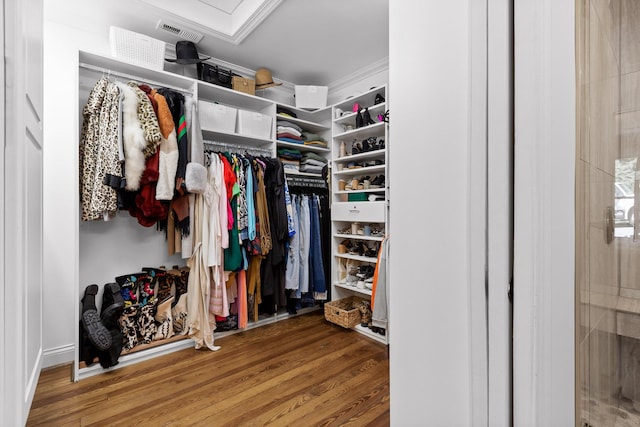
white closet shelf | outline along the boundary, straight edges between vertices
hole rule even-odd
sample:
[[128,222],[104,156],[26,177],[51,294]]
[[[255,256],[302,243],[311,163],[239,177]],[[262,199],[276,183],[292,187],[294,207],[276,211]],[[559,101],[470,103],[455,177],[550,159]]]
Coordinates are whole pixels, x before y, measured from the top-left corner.
[[224,142],[247,146],[247,148],[259,146],[260,147],[266,147],[272,145],[272,140],[237,133],[233,132],[231,133],[215,131],[203,130],[203,135],[205,140],[217,142]]
[[356,161],[364,159],[383,159],[386,153],[384,149],[379,149],[377,150],[373,150],[360,153],[347,155],[342,157],[338,157],[333,160],[336,163],[347,163],[352,161]]
[[333,255],[337,256],[335,257],[341,258],[355,260],[363,262],[376,263],[377,263],[377,258],[373,257],[369,257],[356,255],[353,255],[346,253],[343,254],[337,253]]
[[381,133],[380,128],[384,128],[386,122],[377,122],[377,123],[348,131],[334,135],[334,139],[358,138],[367,138],[373,136],[377,136]]
[[357,286],[352,286],[348,285],[345,283],[338,282],[333,284],[337,287],[338,287],[350,290],[351,291],[364,295],[371,297],[372,295],[372,290],[366,288],[362,289],[355,287]]
[[372,166],[356,168],[348,168],[340,170],[336,170],[332,173],[337,177],[346,176],[351,176],[358,175],[384,172],[386,168],[385,165],[379,165],[375,166]]
[[241,108],[256,111],[265,111],[266,115],[268,110],[276,104],[272,101],[267,99],[261,98],[231,89],[199,80],[197,80],[198,88],[198,99],[204,100]]
[[284,147],[288,148],[297,149],[301,151],[307,151],[321,153],[329,153],[331,150],[328,148],[312,145],[307,145],[288,142],[286,141],[276,140],[277,146],[280,147]]
[[385,237],[379,236],[368,236],[357,234],[343,234],[337,233],[333,235],[333,236],[337,238],[348,239],[366,240],[371,241],[377,241],[381,242],[384,238]]
[[302,119],[279,114],[276,114],[276,121],[280,120],[287,121],[298,124],[304,130],[311,131],[315,133],[326,131],[330,129],[330,125],[325,125],[310,121]]
[[115,77],[119,76],[127,80],[135,80],[144,76],[145,83],[193,92],[194,80],[189,78],[165,71],[157,70],[153,70],[125,62],[119,60],[115,58],[108,57],[84,51],[79,51],[79,67],[98,72],[103,72],[106,77],[111,73]]

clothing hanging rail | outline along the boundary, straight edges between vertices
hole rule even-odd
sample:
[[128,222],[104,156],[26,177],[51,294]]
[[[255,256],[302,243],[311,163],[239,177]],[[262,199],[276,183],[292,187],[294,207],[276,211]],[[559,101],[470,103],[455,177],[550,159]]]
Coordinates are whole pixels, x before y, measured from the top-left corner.
[[205,152],[207,148],[218,151],[242,152],[246,152],[253,155],[271,157],[273,153],[271,149],[267,148],[254,147],[250,147],[245,145],[214,141],[204,140]]
[[321,177],[313,177],[295,176],[287,175],[286,178],[288,186],[305,187],[318,188],[327,189],[328,187],[327,183],[325,179]]
[[79,67],[98,72],[109,75],[113,75],[124,79],[133,80],[137,82],[141,82],[153,86],[161,87],[173,90],[184,94],[193,95],[193,91],[186,90],[186,89],[147,79],[132,75],[111,70],[85,63],[80,62]]

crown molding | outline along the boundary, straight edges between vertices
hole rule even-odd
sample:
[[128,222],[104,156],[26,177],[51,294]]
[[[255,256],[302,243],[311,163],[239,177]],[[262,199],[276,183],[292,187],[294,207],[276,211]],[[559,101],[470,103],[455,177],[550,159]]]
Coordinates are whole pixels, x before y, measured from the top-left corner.
[[[187,30],[194,30],[207,36],[211,36],[234,45],[239,45],[256,28],[281,4],[282,0],[260,0],[253,11],[249,12],[246,18],[239,16],[241,7],[237,7],[233,14],[226,14],[225,18],[217,17],[217,24],[215,19],[205,25],[205,24],[187,16],[183,13],[185,5],[180,4],[180,14],[171,9],[172,5],[164,6],[162,2],[154,2],[150,0],[141,0],[152,6],[161,10],[166,15],[167,23],[181,27]],[[235,28],[234,19],[243,21],[240,25]],[[214,28],[230,28],[231,30],[222,30]]]
[[341,78],[328,84],[329,89],[329,93],[336,92],[349,87],[370,76],[389,70],[389,58],[388,56],[360,69],[356,72]]
[[280,4],[283,0],[267,0],[262,2],[258,9],[234,32],[232,44],[239,45],[244,39],[252,33],[254,29],[258,27]]

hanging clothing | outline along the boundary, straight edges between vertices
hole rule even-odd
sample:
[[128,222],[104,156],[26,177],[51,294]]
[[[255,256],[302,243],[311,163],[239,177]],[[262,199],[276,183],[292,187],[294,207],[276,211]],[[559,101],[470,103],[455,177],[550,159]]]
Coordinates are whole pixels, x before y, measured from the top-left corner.
[[302,194],[299,200],[298,214],[299,226],[299,245],[300,249],[299,254],[299,259],[300,271],[299,276],[300,282],[296,296],[301,299],[302,294],[309,292],[310,272],[310,268],[309,257],[311,245],[311,226],[310,205],[309,196],[305,194]]
[[[122,101],[122,111],[121,118],[123,151],[125,160],[124,165],[124,172],[125,182],[124,189],[130,192],[139,190],[141,178],[146,166],[145,161],[144,150],[146,146],[146,142],[143,130],[138,119],[138,109],[139,101],[137,96],[131,87],[121,82],[115,82],[123,94]],[[127,208],[129,203],[125,201],[125,208]]]
[[[206,249],[202,244],[203,232],[202,225],[196,221],[194,225],[194,240],[195,244],[192,256],[188,259],[187,263],[189,270],[187,297],[188,308],[187,313],[188,336],[194,340],[196,349],[206,347],[212,350],[219,350],[220,347],[214,345],[213,331],[215,327],[215,321],[209,316],[210,282],[209,270],[206,265]],[[204,197],[198,194],[195,198],[195,209],[196,217],[202,218],[204,209]]]
[[119,156],[119,143],[118,139],[119,131],[120,90],[118,86],[103,77],[95,84],[83,109],[83,120],[80,149],[80,161],[82,220],[86,221],[112,217],[116,214],[118,207],[118,198],[116,190],[103,182],[110,176],[120,179],[122,172]]
[[285,289],[296,290],[299,288],[300,282],[300,247],[299,243],[300,239],[299,227],[298,210],[297,205],[299,205],[298,200],[299,196],[295,194],[291,196],[291,224],[294,232],[292,236],[290,237],[288,246],[286,268]]
[[388,299],[389,295],[387,271],[387,262],[389,254],[389,236],[385,236],[379,248],[378,259],[374,273],[374,280],[372,290],[371,308],[372,310],[372,326],[388,329]]
[[226,200],[222,200],[223,174],[223,164],[219,156],[213,155],[208,170],[208,184],[204,196],[206,201],[203,219],[207,224],[204,238],[207,243],[207,265],[211,270],[210,291],[210,298],[208,309],[213,319],[215,315],[225,317],[229,315],[228,299],[224,271],[224,250],[222,246],[222,234],[228,234],[227,227],[219,221],[220,204],[226,204]]
[[229,216],[228,227],[229,243],[228,248],[224,249],[224,270],[229,272],[238,270],[242,265],[242,256],[238,228],[237,207],[240,190],[237,181],[236,175],[233,169],[232,163],[234,163],[232,156],[227,153],[220,156],[224,169],[224,178],[227,191],[228,208]]
[[286,306],[285,281],[285,245],[288,240],[288,226],[284,188],[284,171],[281,162],[277,159],[264,159],[267,166],[265,173],[265,185],[267,193],[267,205],[271,227],[272,249],[266,257],[262,267],[262,292],[264,297],[273,295],[275,306]]
[[323,257],[321,242],[320,218],[319,207],[319,198],[316,194],[310,197],[310,238],[310,252],[309,256],[310,262],[310,275],[311,287],[313,291],[314,300],[327,300],[327,293]]
[[170,200],[174,197],[175,183],[175,179],[178,161],[178,149],[176,131],[171,112],[165,97],[153,89],[150,93],[158,106],[157,111],[158,121],[162,137],[159,146],[160,153],[159,164],[159,175],[156,193],[156,199],[161,200]]

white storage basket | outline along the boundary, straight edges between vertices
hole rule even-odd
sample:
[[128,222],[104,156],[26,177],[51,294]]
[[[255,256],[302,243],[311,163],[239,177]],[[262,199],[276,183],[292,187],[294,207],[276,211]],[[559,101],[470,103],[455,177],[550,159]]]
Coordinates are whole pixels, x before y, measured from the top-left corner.
[[272,124],[272,118],[269,116],[258,112],[239,109],[238,111],[237,124],[237,133],[244,135],[267,139],[271,138]]
[[314,109],[323,108],[327,106],[328,86],[316,86],[294,85],[295,93],[296,108],[303,108]]
[[111,55],[116,58],[129,63],[156,70],[164,70],[165,42],[145,35],[114,26],[111,26],[109,35]]
[[230,133],[234,133],[236,128],[236,123],[237,109],[235,108],[224,105],[206,101],[198,100],[198,106],[201,130]]

